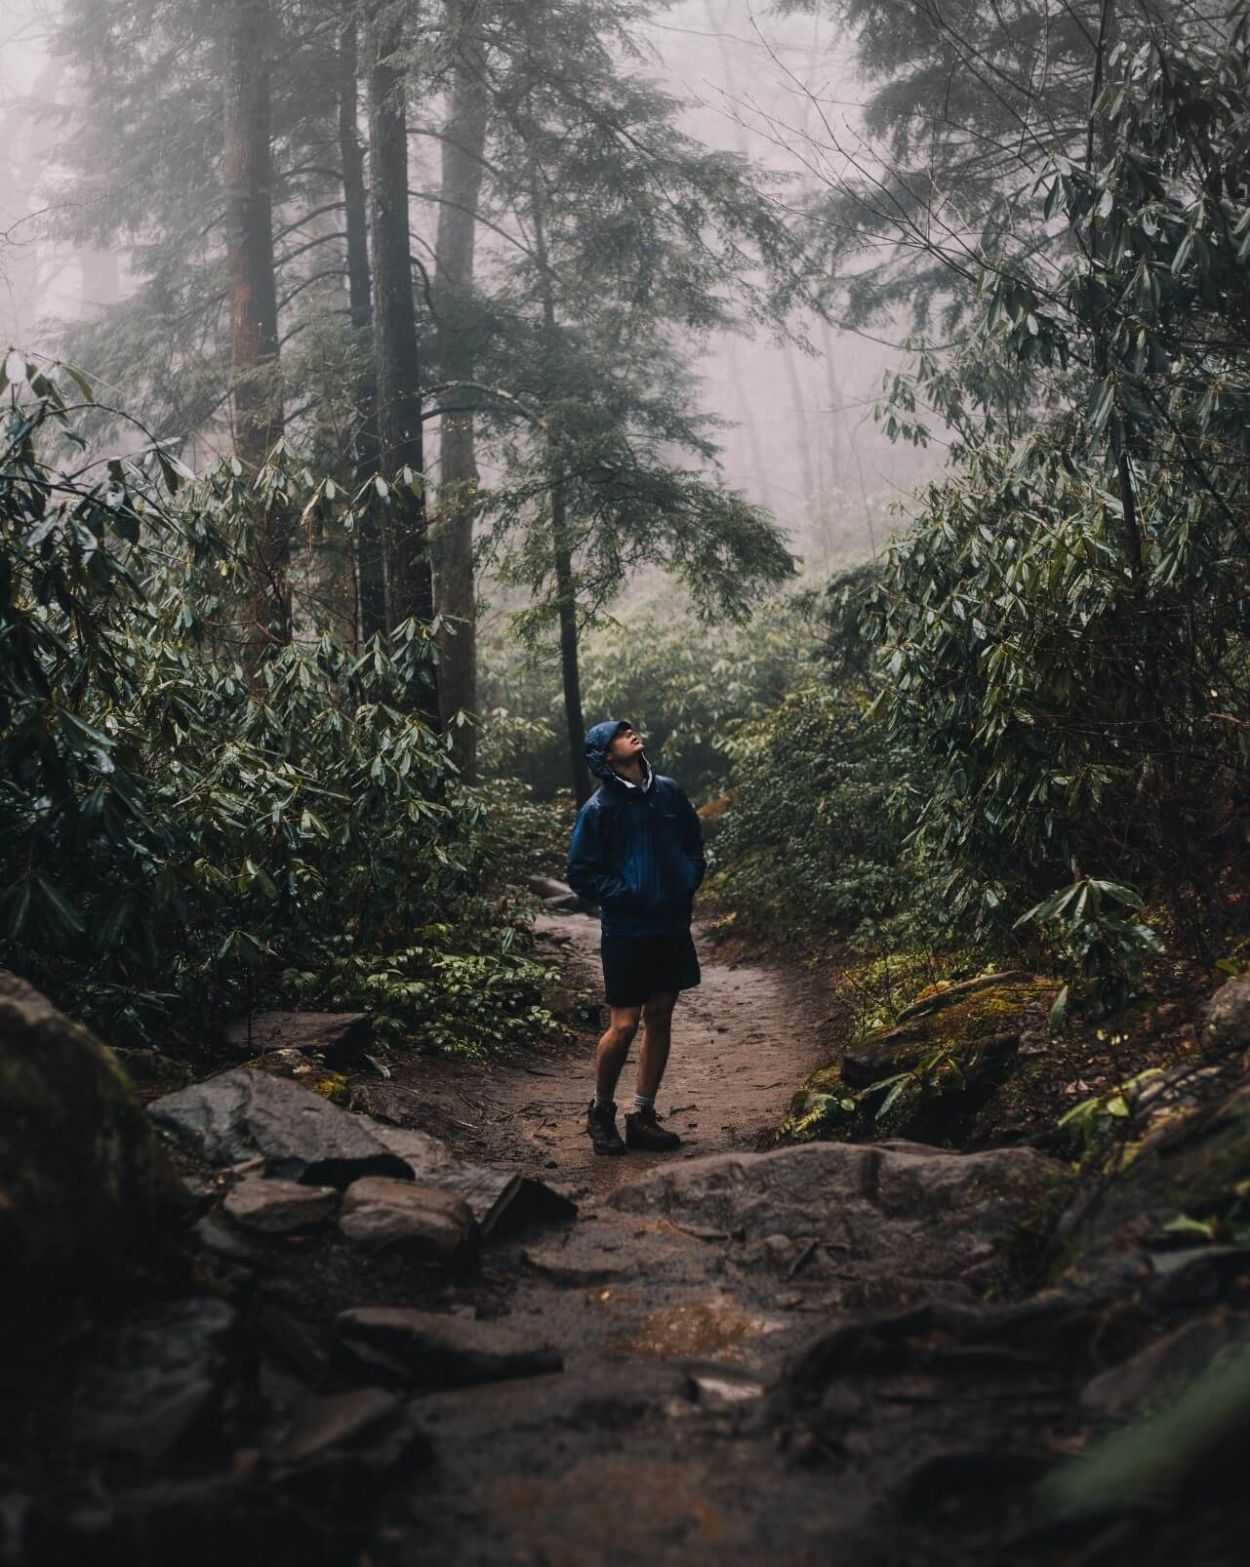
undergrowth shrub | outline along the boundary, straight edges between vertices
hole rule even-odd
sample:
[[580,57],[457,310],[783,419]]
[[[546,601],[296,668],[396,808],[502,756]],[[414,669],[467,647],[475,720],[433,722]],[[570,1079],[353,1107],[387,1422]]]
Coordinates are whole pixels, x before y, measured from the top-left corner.
[[228,1012],[289,994],[331,1004],[379,1004],[394,1038],[481,1051],[493,1038],[559,1027],[540,1005],[546,970],[529,954],[496,884],[516,853],[492,822],[494,792],[462,787],[442,741],[414,712],[414,695],[432,656],[434,628],[410,622],[354,653],[330,631],[311,630],[243,672],[232,610],[247,585],[247,534],[259,507],[284,507],[292,518],[324,503],[325,491],[283,453],[252,478],[230,459],[203,480],[185,484],[163,452],[62,473],[51,437],[75,435],[62,396],[50,375],[11,354],[0,496],[0,957],[111,1038],[177,1043]]
[[868,716],[866,698],[813,682],[791,693],[764,717],[739,727],[728,745],[734,762],[730,799],[715,844],[717,898],[734,909],[740,922],[783,940],[795,937],[809,943],[814,934],[840,933],[869,944],[885,938],[902,916],[922,909],[917,868],[906,861],[897,798],[905,775],[906,757]]

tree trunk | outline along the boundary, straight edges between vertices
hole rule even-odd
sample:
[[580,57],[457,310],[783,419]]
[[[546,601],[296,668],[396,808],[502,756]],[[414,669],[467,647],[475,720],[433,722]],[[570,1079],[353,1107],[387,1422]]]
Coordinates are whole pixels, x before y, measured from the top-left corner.
[[[371,342],[372,312],[372,284],[368,247],[368,205],[364,153],[358,133],[358,42],[354,4],[348,0],[339,36],[338,139],[344,201],[349,318],[362,369],[356,395],[359,425],[355,441],[355,468],[358,485],[378,472],[378,439],[376,417],[376,393]],[[381,531],[375,514],[367,512],[361,520],[355,540],[358,638],[363,641],[386,630],[385,581]]]
[[[236,453],[250,468],[259,468],[282,432],[283,412],[278,370],[278,328],[272,228],[272,181],[269,79],[270,18],[268,0],[227,0],[223,159]],[[252,566],[253,585],[243,615],[248,660],[253,666],[263,647],[291,641],[291,602],[289,582],[290,520],[279,506],[261,509],[255,523]]]
[[[590,774],[584,753],[584,721],[581,698],[575,582],[566,496],[557,444],[549,425],[547,432],[547,468],[551,511],[552,557],[556,585],[561,669],[572,787],[579,808],[591,794]],[[559,338],[556,303],[550,271],[542,185],[531,169],[533,237],[542,290],[543,322],[547,364],[554,370],[558,360]]]
[[[474,251],[487,122],[483,51],[469,33],[477,7],[471,0],[453,6],[452,24],[460,33],[452,80],[450,114],[443,141],[441,195],[436,251],[437,278],[442,312],[443,364],[448,381],[470,380],[476,370],[471,335],[466,329],[474,277]],[[476,712],[476,611],[472,532],[478,476],[473,413],[470,409],[443,414],[440,433],[441,487],[435,558],[438,613],[455,618],[457,625],[440,635],[440,703],[444,727],[449,729],[453,757],[465,781],[476,780],[476,725],[449,726],[456,711]]]
[[[414,476],[414,484],[394,483],[385,529],[388,627],[392,629],[411,618],[428,624],[434,613],[432,574],[427,541],[419,351],[410,257],[407,132],[403,74],[397,59],[403,36],[400,10],[385,0],[375,8],[369,64],[370,220],[375,308],[374,340],[381,472],[391,482],[405,466]],[[438,724],[437,682],[432,668],[416,702],[433,726]],[[411,19],[414,7],[403,12]]]
[[[584,752],[584,720],[581,697],[575,590],[564,490],[559,477],[554,477],[550,493],[553,551],[558,600],[561,669],[573,791],[578,807],[588,799],[592,791],[590,775]],[[556,459],[552,453],[552,473]]]

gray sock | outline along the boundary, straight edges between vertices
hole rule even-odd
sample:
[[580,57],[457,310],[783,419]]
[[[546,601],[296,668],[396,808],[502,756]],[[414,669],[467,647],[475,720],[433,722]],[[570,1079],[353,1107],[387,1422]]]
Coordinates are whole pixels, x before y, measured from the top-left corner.
[[610,1107],[613,1102],[610,1098],[605,1098],[596,1090],[593,1096],[593,1109],[600,1110]]
[[636,1114],[645,1110],[653,1109],[655,1101],[655,1096],[649,1096],[639,1093],[635,1093],[634,1097],[633,1112]]

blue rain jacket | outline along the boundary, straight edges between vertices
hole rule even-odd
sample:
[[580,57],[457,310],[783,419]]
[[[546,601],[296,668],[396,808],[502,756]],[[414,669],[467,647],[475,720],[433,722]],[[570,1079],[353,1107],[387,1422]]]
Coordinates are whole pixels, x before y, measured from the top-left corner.
[[706,874],[702,829],[695,810],[677,780],[653,772],[643,752],[644,776],[651,775],[649,788],[632,787],[614,772],[607,761],[607,749],[624,721],[609,719],[592,727],[585,736],[584,751],[591,772],[603,781],[594,795],[582,806],[575,823],[568,857],[567,882],[576,893],[599,906],[603,932],[612,935],[664,934],[689,928],[694,894]]

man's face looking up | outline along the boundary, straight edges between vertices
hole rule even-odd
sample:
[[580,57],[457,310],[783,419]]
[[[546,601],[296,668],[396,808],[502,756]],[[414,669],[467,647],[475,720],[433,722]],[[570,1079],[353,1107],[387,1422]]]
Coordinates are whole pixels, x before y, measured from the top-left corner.
[[629,762],[643,751],[643,741],[632,727],[627,725],[618,731],[609,744],[607,758],[611,766]]

